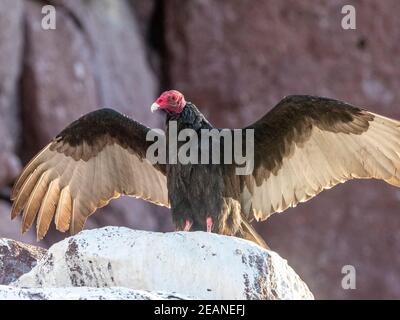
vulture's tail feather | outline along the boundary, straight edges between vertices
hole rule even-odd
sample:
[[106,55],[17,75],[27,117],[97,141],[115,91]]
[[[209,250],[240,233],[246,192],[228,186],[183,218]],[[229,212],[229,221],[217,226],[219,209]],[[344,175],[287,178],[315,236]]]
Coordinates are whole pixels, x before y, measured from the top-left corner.
[[245,218],[243,218],[242,221],[242,237],[247,240],[252,241],[256,243],[260,246],[266,249],[271,250],[263,239]]

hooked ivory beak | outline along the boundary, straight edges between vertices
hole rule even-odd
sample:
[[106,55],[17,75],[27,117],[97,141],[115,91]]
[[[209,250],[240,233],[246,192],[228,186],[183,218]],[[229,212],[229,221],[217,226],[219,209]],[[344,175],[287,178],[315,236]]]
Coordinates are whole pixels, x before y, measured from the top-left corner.
[[154,103],[151,105],[151,112],[153,112],[159,109],[160,106],[158,105],[160,104]]

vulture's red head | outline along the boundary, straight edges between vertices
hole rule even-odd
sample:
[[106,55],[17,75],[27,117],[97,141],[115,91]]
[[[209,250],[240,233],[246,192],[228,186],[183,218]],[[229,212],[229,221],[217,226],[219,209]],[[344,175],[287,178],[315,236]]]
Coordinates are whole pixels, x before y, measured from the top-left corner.
[[169,113],[173,113],[177,114],[181,113],[186,104],[185,98],[184,98],[183,94],[176,90],[170,90],[162,93],[157,100],[153,103],[151,107],[151,111],[153,112],[157,110],[163,110]]

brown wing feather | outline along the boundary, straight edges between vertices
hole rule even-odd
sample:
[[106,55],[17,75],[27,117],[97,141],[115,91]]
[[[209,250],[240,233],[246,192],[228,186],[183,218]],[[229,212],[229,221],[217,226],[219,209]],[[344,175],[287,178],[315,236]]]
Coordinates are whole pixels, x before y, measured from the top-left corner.
[[283,100],[270,112],[250,127],[255,130],[255,168],[252,175],[242,178],[241,191],[241,202],[245,213],[262,221],[275,212],[280,212],[308,200],[324,190],[354,178],[366,179],[370,178],[381,179],[400,188],[400,122],[352,106],[342,102],[330,99],[306,96],[291,96]]
[[51,221],[54,217],[56,228],[61,231],[69,230],[73,234],[80,231],[83,227],[87,218],[98,208],[106,205],[112,199],[125,195],[137,197],[164,206],[169,206],[168,195],[164,168],[160,166],[155,167],[144,157],[149,143],[145,140],[148,128],[112,110],[104,109],[89,114],[74,122],[62,132],[36,156],[27,165],[14,186],[11,197],[13,204],[11,215],[13,219],[23,210],[22,232],[28,231],[37,216],[37,239],[42,239],[47,232]]

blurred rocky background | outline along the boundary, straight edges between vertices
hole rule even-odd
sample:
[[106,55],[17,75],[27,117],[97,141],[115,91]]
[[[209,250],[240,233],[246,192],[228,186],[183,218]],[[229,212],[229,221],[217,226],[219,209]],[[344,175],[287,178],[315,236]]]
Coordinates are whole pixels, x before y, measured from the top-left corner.
[[[400,2],[396,0],[375,1],[273,0],[51,0],[0,0],[0,236],[36,244],[34,233],[19,234],[20,223],[10,220],[10,187],[24,164],[66,125],[83,114],[100,107],[113,107],[153,127],[162,126],[162,119],[150,113],[149,106],[160,91],[171,88],[181,90],[217,126],[244,126],[257,119],[275,105],[283,96],[291,94],[314,94],[344,100],[382,114],[400,119]],[[400,191],[384,183],[372,181],[355,181],[338,186],[308,202],[257,225],[270,247],[284,257],[308,285],[316,298],[400,298]],[[87,228],[116,225],[145,230],[164,231],[173,230],[169,212],[139,200],[123,198],[102,209],[89,219]],[[55,6],[57,15],[56,30],[42,30],[42,7],[47,4]],[[347,3],[356,7],[356,30],[343,30],[341,9]],[[353,265],[356,270],[356,290],[344,290],[341,285],[344,265]],[[45,247],[67,236],[54,231],[38,245]]]

